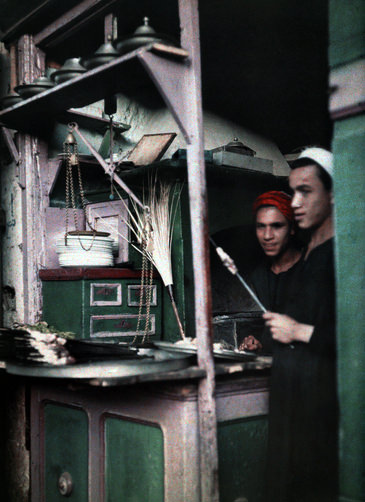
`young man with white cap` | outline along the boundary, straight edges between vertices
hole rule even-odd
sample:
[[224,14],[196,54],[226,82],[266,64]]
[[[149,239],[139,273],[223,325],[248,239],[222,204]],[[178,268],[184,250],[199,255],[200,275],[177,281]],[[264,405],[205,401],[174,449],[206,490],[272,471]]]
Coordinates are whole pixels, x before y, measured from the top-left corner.
[[[333,157],[331,152],[320,148],[313,147],[305,149],[291,165],[292,169],[289,178],[290,186],[294,193],[291,204],[294,211],[294,218],[299,228],[308,231],[310,238],[305,255],[306,258],[313,249],[332,238],[334,234],[332,214],[333,201],[332,184]],[[285,317],[271,313],[263,315],[270,327],[274,338],[284,343],[295,341],[308,342],[313,332],[314,327],[293,322]]]
[[308,233],[308,246],[292,277],[284,309],[279,313],[267,312],[263,316],[274,340],[270,399],[268,492],[267,499],[273,502],[331,502],[336,500],[337,488],[337,409],[336,386],[335,290],[333,256],[333,229],[332,210],[333,206],[332,183],[333,158],[331,153],[321,148],[312,147],[304,150],[293,164],[289,179],[290,186],[293,191],[292,206],[297,226]]

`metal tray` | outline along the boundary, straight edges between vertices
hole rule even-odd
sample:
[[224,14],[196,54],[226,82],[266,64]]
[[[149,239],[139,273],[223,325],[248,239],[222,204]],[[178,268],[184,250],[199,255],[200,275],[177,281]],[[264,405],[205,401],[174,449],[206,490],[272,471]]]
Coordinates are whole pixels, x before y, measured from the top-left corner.
[[32,377],[55,378],[90,379],[105,378],[119,378],[127,376],[132,376],[179,370],[190,366],[191,357],[185,353],[175,354],[160,349],[139,349],[139,353],[144,359],[96,361],[87,363],[64,365],[60,366],[10,363],[6,363],[6,371],[11,374]]
[[[213,356],[216,358],[230,359],[233,360],[246,361],[255,359],[258,355],[253,352],[243,351],[238,351],[223,349],[213,349]],[[197,348],[192,346],[185,346],[182,344],[176,345],[175,343],[163,341],[155,341],[154,343],[158,348],[174,353],[197,354]]]
[[213,352],[214,357],[218,358],[227,359],[238,361],[250,361],[256,359],[257,355],[253,352],[243,351],[239,351],[223,349],[215,349]]
[[197,354],[197,348],[195,347],[186,346],[182,345],[176,345],[176,344],[172,342],[160,341],[153,341],[154,345],[160,349],[173,353],[179,354],[180,353],[195,355]]

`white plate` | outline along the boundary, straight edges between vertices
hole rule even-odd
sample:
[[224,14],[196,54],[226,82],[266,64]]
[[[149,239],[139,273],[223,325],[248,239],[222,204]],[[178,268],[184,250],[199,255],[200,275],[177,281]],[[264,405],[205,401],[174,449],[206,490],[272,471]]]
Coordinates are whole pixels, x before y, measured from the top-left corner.
[[[93,237],[88,235],[78,236],[70,235],[67,239],[67,247],[63,238],[58,240],[56,247],[56,251],[58,255],[60,266],[65,267],[89,266],[96,267],[108,267],[114,265],[113,250],[113,239],[108,237],[98,236]],[[81,242],[84,247],[81,246]]]

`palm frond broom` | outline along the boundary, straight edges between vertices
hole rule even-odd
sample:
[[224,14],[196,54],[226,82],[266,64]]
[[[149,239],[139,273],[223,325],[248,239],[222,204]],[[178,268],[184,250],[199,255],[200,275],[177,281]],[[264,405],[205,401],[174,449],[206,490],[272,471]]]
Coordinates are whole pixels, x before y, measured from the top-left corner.
[[143,201],[145,205],[143,209],[136,204],[130,197],[131,209],[119,193],[116,187],[113,187],[126,208],[129,218],[124,219],[131,232],[131,236],[136,240],[137,246],[133,241],[131,237],[128,241],[122,234],[121,236],[125,239],[151,263],[152,263],[160,275],[164,285],[167,290],[177,322],[181,338],[185,340],[185,335],[178,311],[173,292],[173,285],[172,262],[171,256],[173,231],[177,207],[181,191],[177,191],[173,184],[155,180],[151,181],[146,200]]

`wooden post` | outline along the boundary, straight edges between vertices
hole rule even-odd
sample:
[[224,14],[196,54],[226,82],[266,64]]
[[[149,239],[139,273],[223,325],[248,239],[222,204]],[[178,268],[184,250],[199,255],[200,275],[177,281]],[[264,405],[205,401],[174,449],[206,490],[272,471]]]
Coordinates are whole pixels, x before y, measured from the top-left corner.
[[215,399],[215,374],[212,350],[212,316],[208,229],[207,198],[204,156],[203,119],[201,88],[201,73],[198,0],[179,0],[179,9],[181,29],[181,46],[188,51],[190,58],[190,67],[185,73],[185,105],[188,110],[187,115],[189,119],[189,139],[187,147],[188,176],[192,237],[192,247],[194,274],[195,302],[195,315],[198,361],[199,366],[206,370],[206,378],[200,380],[198,391],[200,452],[201,502],[219,502],[218,477],[217,429]]
[[[47,154],[47,145],[31,135],[19,133],[18,142],[20,160],[19,164],[18,181],[22,189],[21,201],[22,213],[22,222],[23,282],[23,313],[24,319],[18,319],[27,323],[33,323],[40,319],[41,307],[41,285],[38,275],[39,267],[43,260],[45,249],[45,223],[42,193],[41,171],[46,172]],[[28,35],[23,35],[18,42],[18,83],[30,83],[45,71],[45,62],[44,53],[35,47],[32,37]]]

